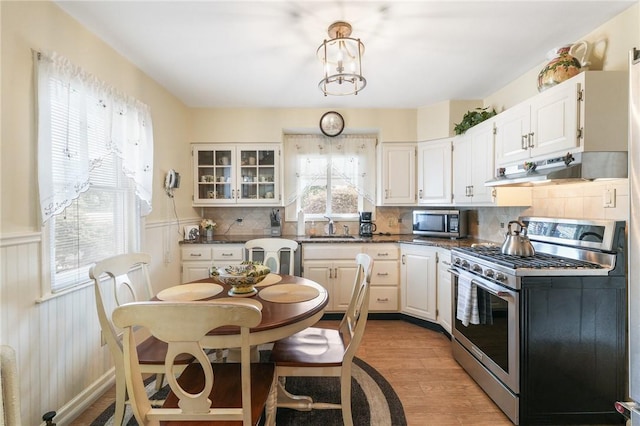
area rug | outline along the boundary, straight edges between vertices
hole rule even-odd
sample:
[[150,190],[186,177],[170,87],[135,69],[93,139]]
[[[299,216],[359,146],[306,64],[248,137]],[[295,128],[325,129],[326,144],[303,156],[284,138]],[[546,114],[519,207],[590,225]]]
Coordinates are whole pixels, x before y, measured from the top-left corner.
[[[352,408],[354,425],[403,426],[407,424],[402,405],[397,395],[385,378],[372,367],[358,358],[354,358],[354,363],[352,371]],[[295,394],[302,394],[311,396],[315,400],[325,402],[339,402],[340,386],[338,378],[292,378],[287,378],[287,390]],[[278,426],[319,425],[343,425],[341,410],[313,410],[308,412],[279,408],[276,417],[276,421]],[[90,426],[108,426],[113,425],[112,417],[115,410],[115,402],[105,410],[92,422]],[[148,380],[147,385],[147,390],[153,399],[163,399],[168,392],[168,385],[156,393],[154,380]],[[128,405],[127,405],[123,424],[129,426],[138,425]],[[261,358],[265,357],[261,352]]]

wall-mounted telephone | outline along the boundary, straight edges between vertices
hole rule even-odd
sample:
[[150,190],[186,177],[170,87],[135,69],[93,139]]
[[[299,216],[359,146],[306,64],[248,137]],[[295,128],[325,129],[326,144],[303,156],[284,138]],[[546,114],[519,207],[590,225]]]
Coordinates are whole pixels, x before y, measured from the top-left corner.
[[180,175],[171,168],[167,173],[165,180],[165,184],[164,186],[168,196],[173,197],[173,188],[179,188],[180,184]]

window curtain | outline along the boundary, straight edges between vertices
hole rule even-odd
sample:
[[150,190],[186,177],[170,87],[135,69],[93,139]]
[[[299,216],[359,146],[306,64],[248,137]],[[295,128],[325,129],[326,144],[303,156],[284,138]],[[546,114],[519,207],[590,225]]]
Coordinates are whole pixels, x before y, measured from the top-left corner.
[[[377,138],[371,135],[343,135],[331,138],[319,135],[285,135],[284,141],[285,175],[285,201],[286,205],[293,203],[316,181],[326,181],[328,173],[342,177],[357,190],[358,194],[370,202],[375,203],[376,165],[375,155]],[[316,161],[321,158],[325,161]]]
[[[55,53],[34,52],[37,79],[38,135],[38,173],[41,214],[43,224],[53,216],[60,213],[91,186],[90,171],[101,166],[108,156],[115,153],[121,160],[124,174],[134,182],[136,195],[141,201],[141,215],[151,212],[152,200],[153,157],[153,135],[150,108],[143,103],[119,92],[73,64],[67,59]],[[100,143],[89,143],[89,139]]]

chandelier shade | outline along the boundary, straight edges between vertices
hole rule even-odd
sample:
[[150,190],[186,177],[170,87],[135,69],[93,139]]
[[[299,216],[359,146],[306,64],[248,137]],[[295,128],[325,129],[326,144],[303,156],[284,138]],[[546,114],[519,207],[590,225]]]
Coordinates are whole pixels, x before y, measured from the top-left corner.
[[330,39],[323,42],[317,50],[317,55],[323,64],[324,74],[318,85],[324,95],[357,95],[366,85],[366,80],[362,74],[362,56],[364,52],[364,45],[359,39],[351,38],[352,26],[345,22],[339,21],[329,25],[328,32]]

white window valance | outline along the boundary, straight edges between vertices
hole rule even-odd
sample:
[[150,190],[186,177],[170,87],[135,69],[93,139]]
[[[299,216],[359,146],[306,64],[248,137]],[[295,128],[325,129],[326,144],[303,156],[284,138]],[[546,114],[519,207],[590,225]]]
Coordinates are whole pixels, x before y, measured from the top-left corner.
[[55,53],[43,53],[35,52],[34,56],[37,78],[38,134],[38,173],[41,214],[43,223],[53,216],[60,213],[92,185],[90,171],[101,166],[108,156],[115,154],[121,159],[123,173],[134,182],[136,195],[141,201],[141,212],[144,216],[151,211],[152,201],[153,155],[153,133],[150,109],[147,105],[118,91],[75,65],[65,58]]
[[320,135],[301,135],[291,134],[284,137],[285,178],[285,203],[288,205],[294,202],[316,181],[326,181],[327,175],[331,174],[339,176],[355,188],[360,196],[373,203],[375,202],[376,166],[375,148],[377,140],[375,136],[369,135],[343,135],[333,138]]

